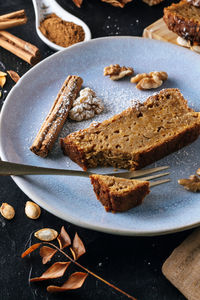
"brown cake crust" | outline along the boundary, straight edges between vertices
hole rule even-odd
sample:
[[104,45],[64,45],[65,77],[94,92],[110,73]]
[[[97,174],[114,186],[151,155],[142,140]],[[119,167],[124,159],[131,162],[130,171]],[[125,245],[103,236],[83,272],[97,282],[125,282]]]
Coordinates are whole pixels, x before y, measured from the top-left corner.
[[85,171],[89,168],[88,163],[85,156],[84,151],[76,146],[72,141],[68,140],[65,138],[61,138],[60,141],[61,148],[63,152],[64,155],[69,156],[71,160],[75,162]]
[[[160,143],[153,147],[147,151],[142,152],[138,154],[137,158],[135,157],[133,162],[128,162],[124,168],[131,169],[139,169],[148,165],[155,161],[156,161],[171,153],[176,151],[191,143],[197,139],[200,133],[200,125],[195,125],[194,127],[186,130],[176,136],[176,138],[172,137],[167,143]],[[78,148],[70,139],[61,139],[61,147],[63,151],[64,155],[70,156],[68,157],[75,162],[85,171],[91,166],[88,161],[85,157],[83,150]],[[109,162],[104,161],[102,164],[104,167],[110,165]],[[119,165],[113,161],[112,166],[115,167],[119,167]],[[98,165],[94,165],[95,168]]]
[[[92,141],[98,131],[103,127],[108,129],[109,124],[121,122],[121,118],[128,118],[132,113],[134,114],[138,113],[135,108],[129,108],[121,113],[103,122],[96,125],[94,129],[90,127],[71,134],[61,140],[61,145],[64,154],[69,156],[72,160],[81,166],[85,170],[90,167],[95,167],[98,165],[105,166],[110,165],[118,168],[139,169],[173,152],[178,150],[192,142],[200,135],[200,114],[194,112],[187,106],[187,102],[177,89],[167,89],[162,91],[158,94],[150,97],[147,100],[142,106],[141,111],[145,113],[145,110],[152,105],[156,106],[159,96],[166,96],[167,98],[168,93],[177,93],[181,99],[182,107],[196,116],[195,124],[191,123],[193,125],[186,126],[182,129],[177,128],[178,133],[174,132],[172,136],[168,136],[165,140],[159,140],[144,149],[139,148],[137,152],[131,153],[128,151],[118,152],[115,156],[115,148],[106,148],[102,151],[98,151],[95,155],[93,152],[93,145],[88,141],[87,149],[81,149],[81,138],[88,134]],[[117,140],[112,139],[113,143]],[[126,144],[123,145],[126,149]]]
[[142,203],[145,196],[150,193],[149,186],[149,182],[145,181],[142,182],[129,192],[128,193],[124,193],[124,195],[118,195],[110,192],[108,186],[99,180],[98,175],[91,175],[90,177],[93,188],[98,200],[101,202],[107,212],[123,212],[128,210],[141,204]]
[[[200,45],[200,9],[199,7],[195,7],[190,3],[184,0],[176,4],[173,3],[172,5],[165,8],[164,9],[164,14],[163,18],[165,22],[169,29],[170,30],[174,32],[184,39],[189,40],[193,43],[196,42]],[[183,9],[188,10],[193,9],[191,10],[196,10],[197,13],[199,13],[199,22],[197,19],[196,21],[194,17],[188,15],[188,17],[180,15],[182,14],[177,12],[180,8]]]

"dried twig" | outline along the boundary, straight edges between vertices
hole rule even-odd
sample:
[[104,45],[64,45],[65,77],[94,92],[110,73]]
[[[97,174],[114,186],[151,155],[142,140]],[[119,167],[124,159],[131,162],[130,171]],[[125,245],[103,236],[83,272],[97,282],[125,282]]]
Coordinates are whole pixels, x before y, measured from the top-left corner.
[[62,277],[70,263],[74,264],[78,267],[87,273],[81,272],[76,272],[70,275],[67,281],[60,287],[52,285],[48,286],[47,289],[48,292],[60,292],[80,288],[83,284],[88,275],[89,274],[94,277],[111,287],[120,293],[128,297],[130,299],[135,300],[137,299],[122,290],[91,271],[76,261],[78,258],[86,252],[84,244],[76,232],[72,245],[70,249],[73,255],[73,258],[65,252],[63,250],[64,247],[69,247],[71,244],[71,240],[69,236],[62,226],[61,232],[57,239],[59,243],[60,248],[54,244],[50,242],[43,242],[34,244],[25,251],[21,256],[23,258],[41,246],[42,246],[40,250],[40,255],[42,259],[43,264],[49,261],[57,251],[61,253],[70,261],[66,262],[59,262],[55,263],[48,269],[39,277],[37,277],[30,279],[31,282],[36,281],[41,281],[55,278]]

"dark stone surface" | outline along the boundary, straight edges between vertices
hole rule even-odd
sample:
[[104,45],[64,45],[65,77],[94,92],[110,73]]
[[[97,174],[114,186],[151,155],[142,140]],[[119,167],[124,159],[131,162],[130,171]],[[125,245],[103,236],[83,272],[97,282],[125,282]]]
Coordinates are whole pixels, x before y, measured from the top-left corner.
[[[20,255],[29,243],[32,232],[43,227],[51,227],[59,230],[63,224],[71,236],[77,231],[85,243],[88,253],[80,259],[81,263],[115,285],[141,300],[183,300],[184,298],[164,277],[161,272],[162,264],[176,246],[180,244],[189,233],[189,231],[160,237],[126,237],[114,236],[83,229],[63,221],[43,210],[40,219],[35,221],[27,218],[24,213],[24,206],[28,198],[9,177],[1,177],[0,182],[0,203],[7,202],[14,206],[16,210],[16,217],[11,221],[4,220],[0,215],[0,300],[23,299],[74,299],[95,300],[128,299],[94,278],[89,277],[82,289],[58,295],[48,294],[45,289],[47,283],[37,283],[29,284],[28,278],[42,273],[45,269],[36,253],[30,258],[21,259]],[[93,38],[112,35],[141,35],[144,28],[162,16],[163,7],[171,3],[167,1],[155,7],[149,7],[140,0],[134,0],[123,9],[118,9],[97,0],[85,0],[81,9],[76,8],[71,0],[60,0],[59,3],[70,12],[83,19],[91,29]],[[12,33],[38,46],[44,59],[54,52],[39,40],[34,25],[34,15],[31,0],[2,0],[0,4],[0,14],[24,8],[28,16],[28,21],[27,25],[10,29]],[[29,65],[0,47],[0,69],[15,70],[21,75],[30,69]],[[14,85],[13,81],[8,77],[0,103],[2,105],[7,94]],[[67,279],[67,272],[63,279],[55,280],[60,284]],[[33,238],[31,242],[36,242]]]

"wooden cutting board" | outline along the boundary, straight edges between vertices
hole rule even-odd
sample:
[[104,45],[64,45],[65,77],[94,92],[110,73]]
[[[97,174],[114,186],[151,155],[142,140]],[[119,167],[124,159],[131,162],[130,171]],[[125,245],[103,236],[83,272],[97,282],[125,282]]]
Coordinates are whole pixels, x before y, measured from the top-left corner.
[[[184,47],[177,43],[177,39],[178,35],[175,33],[169,30],[167,26],[163,20],[163,18],[162,18],[158,20],[144,29],[143,33],[143,37],[153,39],[159,40],[172,43],[178,45],[182,47]],[[200,54],[200,46],[195,46],[193,47],[187,47],[187,48]]]
[[169,42],[177,45],[179,44],[176,41],[178,35],[169,30],[167,26],[163,20],[163,18],[161,18],[149,26],[144,29],[143,33],[143,37],[153,39]]

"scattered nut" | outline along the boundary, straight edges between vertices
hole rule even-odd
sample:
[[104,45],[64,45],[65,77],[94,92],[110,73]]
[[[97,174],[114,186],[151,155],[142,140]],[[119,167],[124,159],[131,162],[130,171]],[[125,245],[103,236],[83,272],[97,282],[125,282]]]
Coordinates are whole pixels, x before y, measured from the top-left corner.
[[102,0],[102,1],[110,4],[116,7],[118,7],[122,8],[128,3],[132,1],[133,0]]
[[192,175],[188,178],[190,179],[179,179],[178,182],[179,184],[184,186],[185,189],[190,191],[195,192],[200,191],[200,177],[199,177],[195,175]]
[[153,71],[155,72],[146,73],[142,73],[135,76],[131,78],[130,82],[133,83],[139,83],[135,86],[139,89],[144,90],[149,89],[156,88],[160,87],[163,83],[163,81],[167,79],[168,77],[167,73],[163,71],[159,72],[157,71]]
[[15,83],[20,79],[20,75],[19,77],[18,73],[16,73],[16,72],[12,70],[8,70],[7,72],[11,78]]
[[200,176],[200,168],[198,168],[196,172],[196,174]]
[[191,50],[196,51],[194,52],[200,53],[200,46],[195,44],[194,43],[191,47]]
[[191,44],[190,41],[186,41],[188,40],[181,38],[183,37],[178,36],[176,42],[177,40],[177,43],[181,46],[185,47],[190,48]]
[[137,74],[137,75],[131,78],[130,82],[133,83],[137,83],[144,78],[149,77],[149,74],[145,73],[140,73],[142,74]]
[[133,68],[129,67],[124,67],[126,66],[120,67],[119,63],[114,65],[111,65],[107,67],[104,68],[104,76],[110,76],[110,79],[113,80],[118,80],[126,76],[133,75],[134,71]]
[[2,203],[1,207],[0,208],[0,212],[3,217],[9,220],[13,219],[15,215],[15,211],[13,207],[7,203]]
[[187,40],[180,37],[177,37],[177,43],[182,46],[188,48],[189,48],[194,51],[198,53],[200,53],[200,45],[196,42],[195,42],[191,44],[191,42]]
[[8,75],[4,72],[0,71],[0,77],[6,76]]
[[34,233],[34,236],[40,240],[45,241],[51,241],[55,239],[56,239],[57,235],[58,237],[58,232],[53,229],[49,228],[44,228],[40,230],[38,230],[38,231]]
[[141,80],[139,82],[136,86],[138,89],[143,90],[155,88],[157,88],[161,86],[163,82],[162,80],[156,81],[152,78],[145,77],[147,78],[144,78]]
[[0,72],[0,85],[3,89],[3,85],[4,86],[6,82],[6,78],[7,74],[1,71]]
[[168,76],[168,74],[166,72],[162,71],[152,71],[154,72],[150,72],[149,74],[155,81],[158,80],[167,80]]
[[80,96],[74,101],[73,106],[69,113],[69,117],[73,120],[78,121],[86,120],[94,117],[96,115],[94,114],[99,114],[104,110],[104,106],[102,100],[96,97],[96,95],[94,91],[89,88],[84,89],[80,91]]
[[41,210],[39,206],[35,203],[31,201],[27,201],[25,207],[25,214],[26,214],[28,218],[33,219],[38,219],[41,213]]

